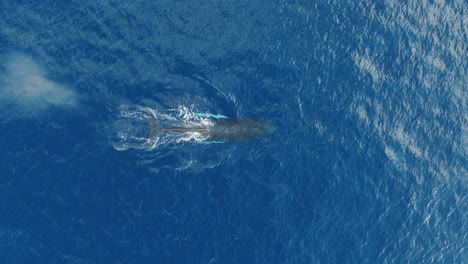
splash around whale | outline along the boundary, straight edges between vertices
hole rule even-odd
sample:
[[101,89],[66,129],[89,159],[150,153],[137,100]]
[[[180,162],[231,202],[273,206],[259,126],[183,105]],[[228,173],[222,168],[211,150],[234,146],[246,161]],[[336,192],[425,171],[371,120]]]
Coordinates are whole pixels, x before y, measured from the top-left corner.
[[194,114],[180,118],[162,114],[148,107],[137,107],[121,106],[118,110],[118,114],[112,125],[111,132],[111,139],[114,149],[119,150],[136,149],[151,150],[161,144],[168,143],[177,143],[185,141],[190,141],[206,143],[217,143],[248,140],[269,134],[276,130],[275,126],[270,122],[266,121],[242,118],[236,119],[231,119],[219,114]]

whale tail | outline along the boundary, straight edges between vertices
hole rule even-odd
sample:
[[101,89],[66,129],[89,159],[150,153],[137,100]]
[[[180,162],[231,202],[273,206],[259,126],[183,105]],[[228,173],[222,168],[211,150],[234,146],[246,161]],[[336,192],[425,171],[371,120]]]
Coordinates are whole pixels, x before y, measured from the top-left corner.
[[161,126],[153,113],[150,109],[144,108],[142,109],[147,113],[146,117],[149,124],[150,130],[147,143],[146,142],[146,147],[147,149],[151,149],[155,147],[160,135],[162,130],[163,130]]
[[159,123],[151,109],[142,107],[135,109],[131,109],[124,107],[120,109],[117,117],[112,126],[113,133],[111,138],[113,147],[117,150],[138,149],[144,149],[149,150],[155,147],[159,139],[162,129]]

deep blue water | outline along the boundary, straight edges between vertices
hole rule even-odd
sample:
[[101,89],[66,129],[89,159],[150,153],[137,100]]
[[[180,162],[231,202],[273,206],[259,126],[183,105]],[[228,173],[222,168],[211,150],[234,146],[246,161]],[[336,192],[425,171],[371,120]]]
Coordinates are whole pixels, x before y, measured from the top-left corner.
[[[41,1],[2,1],[0,7],[0,263],[468,263],[468,206],[467,35],[466,4],[463,0],[447,1],[267,1]],[[187,142],[164,144],[152,150],[115,151],[106,135],[120,105],[145,106],[177,115],[189,112],[215,113],[234,118],[242,117],[272,121],[279,129],[273,134],[248,141],[213,144]]]

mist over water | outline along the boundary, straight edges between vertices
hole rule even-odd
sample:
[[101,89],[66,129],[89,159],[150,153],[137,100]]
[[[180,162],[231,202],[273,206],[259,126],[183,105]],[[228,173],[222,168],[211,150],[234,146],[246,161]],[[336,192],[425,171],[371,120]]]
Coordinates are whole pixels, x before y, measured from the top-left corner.
[[78,97],[72,89],[48,79],[46,71],[30,58],[24,54],[18,53],[12,53],[3,56],[2,60],[5,71],[0,76],[0,108],[2,111],[1,119],[6,120],[28,117],[37,117],[45,110],[50,107],[58,107],[64,109],[75,109],[79,107]]

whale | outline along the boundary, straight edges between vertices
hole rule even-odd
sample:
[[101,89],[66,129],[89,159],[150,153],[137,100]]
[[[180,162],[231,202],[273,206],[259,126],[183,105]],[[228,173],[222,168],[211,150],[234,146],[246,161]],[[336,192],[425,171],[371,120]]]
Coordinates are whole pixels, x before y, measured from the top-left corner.
[[227,142],[248,140],[272,133],[277,129],[271,122],[260,120],[249,119],[245,118],[231,119],[221,115],[210,115],[204,114],[199,116],[207,116],[210,122],[203,124],[199,124],[192,126],[185,126],[162,127],[152,113],[148,112],[146,116],[149,124],[150,130],[148,138],[149,140],[148,144],[153,145],[161,133],[176,133],[180,134],[187,133],[198,133],[204,137],[206,142]]
[[166,127],[161,127],[153,114],[148,114],[147,118],[150,128],[149,140],[150,139],[149,144],[153,144],[157,139],[161,133],[198,133],[204,137],[206,141],[213,142],[219,142],[242,141],[255,138],[269,134],[275,131],[276,127],[271,123],[267,121],[257,120],[245,118],[233,119],[224,117],[220,118],[212,117],[208,117],[210,121],[208,124],[200,124],[193,126],[186,127],[182,126]]
[[157,113],[150,108],[144,107],[138,107],[134,108],[122,107],[118,113],[117,118],[109,127],[109,138],[115,150],[137,149],[152,150],[162,142],[157,142],[164,137],[163,143],[168,138],[178,138],[195,139],[195,142],[204,143],[219,143],[241,141],[257,138],[274,132],[276,128],[271,122],[267,121],[244,118],[231,118],[218,114],[195,114],[198,118],[196,122],[183,122],[182,124],[162,126],[157,117]]

